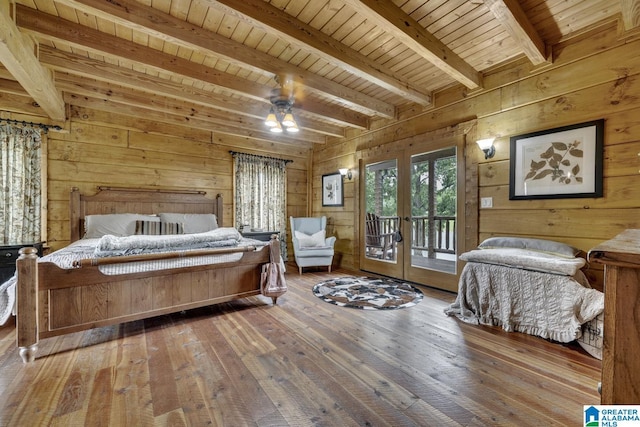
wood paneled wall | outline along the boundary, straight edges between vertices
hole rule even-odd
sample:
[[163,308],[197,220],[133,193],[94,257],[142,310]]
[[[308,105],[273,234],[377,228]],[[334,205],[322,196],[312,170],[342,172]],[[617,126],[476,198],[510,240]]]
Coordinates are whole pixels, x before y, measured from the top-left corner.
[[[436,108],[395,124],[375,123],[371,131],[351,135],[347,141],[341,140],[314,147],[313,168],[313,214],[328,216],[338,237],[337,248],[343,266],[358,268],[358,257],[354,231],[358,213],[354,199],[358,191],[353,184],[346,182],[344,208],[322,208],[319,181],[322,174],[334,171],[339,167],[352,166],[358,151],[477,118],[477,139],[496,135],[496,157],[486,160],[473,141],[467,143],[467,176],[477,176],[478,191],[468,195],[467,206],[477,204],[480,197],[493,197],[493,209],[480,209],[477,230],[477,240],[496,235],[511,235],[544,238],[565,242],[586,251],[600,242],[611,238],[626,228],[640,228],[640,54],[640,39],[621,39],[615,23],[610,23],[553,47],[553,64],[535,68],[525,60],[515,61],[510,65],[493,70],[484,76],[484,90],[471,93],[461,87],[454,87],[434,95]],[[601,118],[605,119],[604,152],[604,198],[511,201],[509,199],[509,140],[511,136]],[[594,267],[589,270],[589,276],[595,287],[602,288],[602,271]],[[416,112],[400,112],[400,117]]]
[[292,146],[286,146],[206,131],[129,118],[71,105],[71,116],[68,126],[69,133],[49,132],[48,138],[48,242],[53,250],[68,244],[69,238],[69,192],[72,187],[78,187],[83,193],[94,194],[98,185],[171,189],[192,189],[204,191],[212,198],[220,192],[224,198],[224,226],[236,226],[233,222],[233,162],[230,150],[294,160],[287,167],[287,190],[288,214],[296,216],[306,215],[308,210],[307,188],[310,150]]

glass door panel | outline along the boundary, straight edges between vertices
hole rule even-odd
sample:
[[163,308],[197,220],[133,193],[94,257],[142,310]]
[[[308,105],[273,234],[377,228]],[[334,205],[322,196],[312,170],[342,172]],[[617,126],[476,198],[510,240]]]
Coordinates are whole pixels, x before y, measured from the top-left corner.
[[405,202],[404,211],[410,214],[404,217],[408,234],[404,240],[404,279],[442,289],[456,291],[459,265],[457,261],[457,252],[464,228],[464,215],[459,214],[464,211],[464,192],[457,191],[464,188],[464,173],[463,140],[457,141],[448,140],[438,147],[433,145],[431,152],[418,149],[408,154],[407,194],[403,195]]
[[456,192],[457,182],[456,159],[456,148],[451,148],[434,152],[411,155],[410,195],[411,211],[410,224],[411,234],[410,263],[411,267],[421,268],[440,271],[452,274],[456,274]]
[[464,138],[445,138],[447,139],[425,141],[403,150],[388,150],[394,155],[363,157],[359,167],[362,172],[359,191],[360,210],[359,223],[360,266],[362,270],[456,292],[458,274],[457,251],[464,227],[464,191],[457,191],[464,188]]
[[398,243],[397,234],[400,224],[398,189],[399,180],[397,159],[389,159],[370,163],[364,165],[364,187],[362,217],[363,231],[363,252],[362,267],[366,270],[396,277],[402,274],[401,252]]

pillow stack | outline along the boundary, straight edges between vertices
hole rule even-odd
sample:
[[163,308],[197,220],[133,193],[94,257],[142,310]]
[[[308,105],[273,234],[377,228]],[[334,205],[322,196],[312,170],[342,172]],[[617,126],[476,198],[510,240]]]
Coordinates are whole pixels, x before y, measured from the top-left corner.
[[150,215],[126,213],[120,214],[108,214],[86,215],[85,220],[85,233],[84,238],[100,238],[105,235],[112,235],[118,237],[122,237],[134,235],[157,235],[190,234],[207,232],[218,228],[216,214],[161,213],[157,215]]

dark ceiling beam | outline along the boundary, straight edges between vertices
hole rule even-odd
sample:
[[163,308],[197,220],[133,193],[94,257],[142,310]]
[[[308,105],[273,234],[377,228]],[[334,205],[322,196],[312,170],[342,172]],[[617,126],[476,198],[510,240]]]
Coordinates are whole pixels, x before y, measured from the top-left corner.
[[[394,106],[337,83],[263,52],[248,47],[238,42],[184,21],[133,0],[121,0],[114,2],[99,0],[56,0],[60,3],[65,4],[78,10],[167,41],[193,49],[201,53],[219,57],[250,70],[262,74],[291,76],[296,82],[322,94],[333,101],[338,101],[344,106],[349,106],[368,111],[373,115],[391,118],[395,116]],[[366,119],[362,114],[352,111],[354,126],[359,128]]]
[[326,137],[316,134],[301,132],[293,136],[282,134],[275,135],[266,130],[255,129],[247,126],[239,126],[235,124],[225,124],[199,118],[195,118],[162,110],[143,108],[102,99],[82,96],[64,92],[64,99],[69,105],[83,107],[133,117],[138,117],[147,120],[154,120],[161,123],[166,123],[206,130],[213,132],[260,139],[269,141],[294,143],[302,141],[316,143],[325,143]]
[[238,95],[250,98],[250,102],[259,102],[265,104],[264,117],[268,111],[268,99],[272,88],[238,78],[229,74],[171,55],[115,37],[87,27],[46,14],[24,6],[18,5],[17,24],[25,30],[33,32],[50,40],[66,43],[78,48],[91,51],[102,55],[106,54],[152,68],[158,72],[169,73],[221,87]]
[[[224,111],[207,106],[196,105],[188,101],[178,100],[158,94],[151,94],[117,86],[111,83],[87,79],[68,74],[58,73],[57,83],[67,93],[114,102],[135,107],[164,111],[170,114],[180,115],[191,120],[197,119],[227,126],[236,126],[240,128],[250,128],[267,130],[264,124],[264,114],[257,117],[251,117],[241,114]],[[324,123],[315,123],[298,116],[296,120],[301,130],[316,132],[327,136],[344,137],[344,132],[341,127],[334,126]],[[308,132],[303,132],[304,137],[309,137]]]
[[375,23],[410,49],[418,54],[455,80],[471,89],[479,89],[482,84],[481,74],[478,72],[433,35],[427,31],[423,26],[390,1],[384,2],[376,0],[342,0],[367,19]]
[[488,7],[497,20],[522,49],[524,53],[534,65],[538,65],[548,62],[545,43],[533,26],[519,4],[517,0],[484,0],[484,4]]
[[20,32],[12,17],[13,4],[6,0],[1,0],[0,5],[0,62],[22,86],[26,91],[38,104],[49,117],[54,120],[64,121],[66,117],[66,109],[62,95],[56,87],[52,72],[41,65],[36,55],[37,47],[33,40]]
[[625,31],[629,31],[634,29],[640,26],[640,0],[620,0],[620,4],[622,17],[623,26]]
[[411,101],[424,106],[432,106],[432,96],[414,87],[408,82],[399,80],[393,77],[394,72],[357,51],[339,42],[331,37],[262,0],[202,0],[226,13],[276,35],[294,46],[299,46],[330,63],[345,69],[352,74]]
[[[221,98],[209,91],[190,86],[186,87],[179,83],[153,76],[100,61],[47,47],[43,47],[41,51],[41,61],[53,70],[93,79],[104,82],[111,82],[130,89],[140,90],[204,106],[215,108],[232,113],[244,114],[256,118],[264,118],[269,109],[270,103],[265,100],[261,102],[247,102],[239,98]],[[341,110],[323,118],[328,122],[343,126],[360,127],[349,120],[341,120],[343,116]],[[321,104],[317,105],[311,103],[304,106],[305,112],[314,120],[314,114],[324,116],[326,107]]]

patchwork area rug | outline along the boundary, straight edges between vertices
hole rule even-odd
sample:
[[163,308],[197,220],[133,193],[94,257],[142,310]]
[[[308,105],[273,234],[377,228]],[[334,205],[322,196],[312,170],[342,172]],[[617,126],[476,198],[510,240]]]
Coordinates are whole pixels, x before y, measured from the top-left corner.
[[330,303],[340,306],[363,309],[396,309],[410,307],[419,303],[423,297],[423,293],[406,282],[400,280],[350,276],[333,279],[316,284],[313,288],[314,295]]

